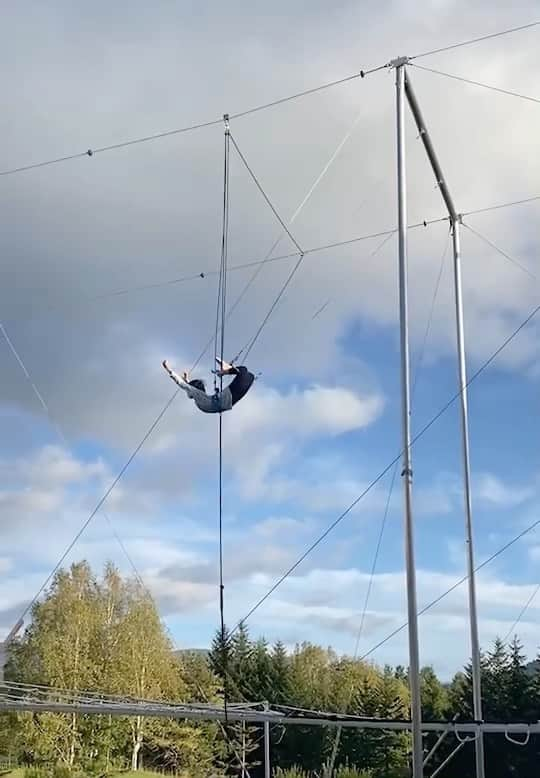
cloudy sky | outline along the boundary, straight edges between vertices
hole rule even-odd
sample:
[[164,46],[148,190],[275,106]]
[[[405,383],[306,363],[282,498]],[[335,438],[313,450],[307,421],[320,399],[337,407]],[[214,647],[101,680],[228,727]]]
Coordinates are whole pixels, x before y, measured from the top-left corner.
[[[181,368],[192,364],[212,334],[221,231],[223,128],[217,125],[0,178],[1,320],[7,338],[0,339],[0,635],[6,634],[174,391],[160,364],[165,356]],[[201,122],[211,121],[379,65],[400,54],[411,55],[534,20],[537,4],[452,0],[369,2],[188,3],[165,0],[119,4],[27,1],[6,8],[1,33],[0,170],[6,170]],[[231,625],[241,618],[400,450],[400,414],[396,239],[381,246],[381,237],[308,255],[250,355],[250,368],[262,374],[248,397],[225,418],[225,616]],[[112,525],[155,597],[179,647],[207,646],[217,625],[217,418],[202,415],[184,396],[178,396],[110,498],[87,529],[68,559],[86,558],[98,568],[109,558],[128,574],[130,566],[111,530]],[[312,248],[396,227],[394,77],[384,71],[232,121],[233,135],[283,219],[289,221],[344,138],[348,139],[290,228],[301,246]],[[353,652],[385,505],[389,511],[360,647],[363,654],[403,622],[405,615],[402,498],[399,474],[391,494],[392,469],[251,618],[251,632],[292,645],[305,639]],[[539,418],[540,326],[533,320],[470,388],[471,434],[477,559],[482,561],[540,516]],[[458,208],[464,212],[540,194],[539,105],[411,68],[410,74]],[[463,273],[469,370],[477,369],[538,303],[538,202],[467,217],[466,223],[522,265],[508,260],[468,229],[463,230]],[[414,448],[414,498],[419,606],[424,605],[460,578],[466,566],[457,408],[451,407]],[[413,431],[418,431],[456,391],[452,279],[446,221],[410,231],[410,308],[414,394]],[[540,26],[526,31],[423,58],[417,64],[538,97]],[[540,534],[531,533],[482,571],[477,582],[482,646],[509,630],[540,580]],[[234,153],[231,167],[230,265],[262,259],[280,237],[274,256],[295,251]],[[462,586],[420,619],[421,658],[448,678],[468,657],[466,589]],[[290,259],[265,265],[228,323],[225,348],[232,356],[253,335],[292,267]],[[410,116],[407,131],[409,223],[440,218],[445,211]],[[537,651],[540,594],[518,625],[529,655]],[[406,631],[370,655],[377,662],[407,663]],[[227,292],[232,303],[254,272],[251,268],[230,272]],[[13,352],[14,348],[48,409],[48,415]],[[207,378],[212,365],[209,353],[195,374]],[[168,283],[201,272],[205,278]],[[442,259],[441,283],[432,307]]]

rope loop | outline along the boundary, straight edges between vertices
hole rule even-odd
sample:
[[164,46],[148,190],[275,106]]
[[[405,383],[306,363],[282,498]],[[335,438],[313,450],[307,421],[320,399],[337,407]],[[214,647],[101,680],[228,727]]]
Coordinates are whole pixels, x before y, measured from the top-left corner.
[[505,731],[505,738],[511,743],[518,746],[526,746],[529,742],[531,733],[529,728],[525,733],[525,740],[517,740],[511,736],[508,730]]
[[478,739],[479,735],[479,729],[472,735],[465,735],[463,738],[459,733],[459,729],[455,728],[454,731],[455,736],[458,742],[464,744],[468,742],[474,742]]

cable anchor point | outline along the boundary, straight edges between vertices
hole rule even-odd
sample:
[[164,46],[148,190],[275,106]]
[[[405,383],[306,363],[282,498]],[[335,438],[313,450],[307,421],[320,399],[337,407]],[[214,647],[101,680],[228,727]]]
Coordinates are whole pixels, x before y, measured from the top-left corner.
[[400,56],[389,62],[388,65],[389,68],[395,68],[403,66],[409,64],[410,60],[410,57],[406,56]]
[[227,135],[230,131],[230,127],[229,123],[230,117],[228,113],[223,114],[223,120],[225,127],[225,131]]

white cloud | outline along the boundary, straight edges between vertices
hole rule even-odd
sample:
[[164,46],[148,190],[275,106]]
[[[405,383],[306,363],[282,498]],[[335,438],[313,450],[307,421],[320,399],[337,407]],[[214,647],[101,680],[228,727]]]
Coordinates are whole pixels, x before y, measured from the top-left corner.
[[499,508],[514,507],[521,504],[530,499],[535,495],[535,490],[534,486],[518,486],[514,484],[508,484],[493,474],[487,473],[483,473],[476,479],[475,488],[475,497],[484,502]]
[[[3,406],[15,419],[3,444],[22,452],[15,465],[7,455],[0,464],[2,527],[38,565],[53,556],[85,518],[127,451],[133,451],[174,390],[160,368],[161,358],[177,354],[179,365],[190,366],[214,327],[216,276],[88,302],[91,297],[117,289],[216,270],[219,254],[221,129],[212,128],[5,178],[0,194],[4,279],[0,290],[3,321],[56,419],[73,442],[85,441],[110,453],[87,461],[57,448],[34,452],[46,426],[34,394],[8,349],[0,349]],[[3,96],[12,122],[2,127],[2,167],[99,145],[247,107],[358,70],[358,50],[367,64],[386,61],[405,49],[411,53],[509,26],[537,10],[532,0],[505,5],[432,2],[429,13],[405,1],[365,8],[357,3],[313,4],[308,13],[278,0],[261,24],[260,10],[232,5],[209,14],[187,14],[158,3],[157,11],[138,1],[130,17],[98,2],[89,27],[65,0],[31,18],[16,4],[11,5],[3,27],[25,33],[5,36],[3,54],[11,79]],[[226,418],[226,467],[244,498],[275,496],[288,517],[292,508],[340,510],[363,489],[363,478],[334,462],[327,485],[296,470],[315,443],[366,427],[381,417],[383,401],[377,379],[353,354],[344,336],[359,324],[378,349],[380,333],[395,335],[397,320],[395,240],[372,258],[373,241],[309,255],[250,355],[250,365],[264,374],[247,398]],[[395,225],[394,105],[392,79],[381,73],[234,122],[237,140],[284,219],[290,216],[358,113],[359,100],[365,110],[357,129],[293,228],[303,245],[312,246]],[[152,544],[148,534],[161,532],[167,508],[174,510],[194,546],[210,537],[201,497],[216,472],[216,419],[204,417],[181,395],[151,437],[109,503],[133,553],[171,608],[211,596],[206,582],[164,581],[156,571],[182,562],[170,549],[178,536]],[[537,193],[540,157],[533,153],[540,128],[538,112],[530,104],[411,69],[411,76],[459,211]],[[472,367],[497,348],[536,303],[537,291],[527,276],[463,229],[463,263],[467,348]],[[436,67],[533,94],[536,88],[536,48],[529,32],[441,54]],[[230,264],[263,257],[280,229],[239,165],[232,165]],[[410,308],[412,346],[421,343],[447,229],[445,223],[410,232]],[[537,204],[469,218],[471,224],[536,272]],[[292,266],[286,261],[267,264],[226,326],[227,347],[233,354],[253,334]],[[411,221],[443,215],[444,209],[412,123],[408,125],[409,210]],[[434,311],[427,358],[432,362],[454,352],[454,313],[449,262]],[[533,322],[496,360],[509,371],[533,373],[540,363],[538,328]],[[479,486],[486,505],[514,508],[526,499],[527,484],[512,485],[491,476]],[[447,514],[458,497],[446,483],[418,488],[418,509],[426,514]],[[296,549],[276,549],[271,523],[255,531],[273,547],[262,555],[260,576],[276,571]],[[237,606],[258,589],[247,562],[236,570]],[[402,604],[402,574],[376,580],[382,592]],[[252,270],[229,274],[229,299],[233,302]],[[93,537],[83,548],[99,560],[110,550]],[[421,593],[447,585],[428,572]],[[312,42],[310,58],[297,45],[299,29]],[[521,593],[498,592],[511,608]],[[302,530],[283,521],[288,538]],[[312,315],[327,299],[332,301],[316,320]],[[52,528],[44,542],[35,526]],[[371,504],[379,509],[381,494],[374,490]],[[336,621],[346,625],[349,613],[339,611]],[[173,110],[181,89],[182,111]],[[23,413],[24,435],[15,426]],[[382,616],[394,607],[381,601]],[[367,583],[351,577],[350,588]],[[208,373],[210,356],[200,366]]]
[[302,390],[294,389],[282,394],[268,387],[255,385],[254,389],[237,410],[234,424],[228,435],[234,438],[254,432],[260,434],[268,429],[278,436],[284,432],[302,438],[312,438],[320,436],[334,436],[366,427],[375,421],[381,414],[383,407],[383,398],[375,393],[362,396],[348,389],[340,387],[314,386]]

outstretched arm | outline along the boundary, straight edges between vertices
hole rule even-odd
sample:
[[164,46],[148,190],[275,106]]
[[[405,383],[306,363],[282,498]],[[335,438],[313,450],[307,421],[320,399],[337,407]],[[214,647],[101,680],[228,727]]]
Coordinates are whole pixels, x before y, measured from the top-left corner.
[[188,382],[188,375],[185,371],[180,378],[169,366],[167,360],[163,360],[162,364],[164,368],[174,382],[181,388],[188,392],[191,388]]

